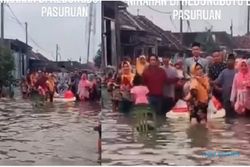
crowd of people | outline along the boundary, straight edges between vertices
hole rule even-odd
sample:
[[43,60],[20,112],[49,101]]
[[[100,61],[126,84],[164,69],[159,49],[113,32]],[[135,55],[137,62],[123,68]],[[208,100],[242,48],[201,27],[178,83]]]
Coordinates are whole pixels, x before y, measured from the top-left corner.
[[241,59],[237,62],[234,54],[226,54],[219,50],[214,50],[211,56],[204,58],[202,56],[202,50],[200,44],[196,42],[192,44],[192,56],[186,59],[178,60],[175,64],[171,63],[171,55],[165,54],[161,62],[157,55],[152,54],[147,57],[143,55],[138,57],[134,66],[131,66],[131,61],[128,59],[123,60],[119,69],[108,82],[108,89],[111,94],[113,103],[113,110],[118,112],[118,110],[127,112],[131,110],[132,106],[150,106],[156,114],[165,114],[173,108],[178,100],[182,99],[186,101],[188,105],[190,113],[190,119],[202,123],[207,121],[207,110],[209,101],[212,97],[217,99],[222,105],[226,111],[226,117],[241,115],[250,115],[250,104],[248,101],[250,98],[250,65],[247,59]]
[[43,100],[53,102],[53,98],[73,98],[75,97],[77,101],[98,100],[101,98],[100,89],[101,80],[94,74],[88,74],[84,72],[74,72],[68,73],[64,72],[56,73],[52,73],[39,71],[30,72],[26,77],[22,79],[21,84],[21,91],[24,98],[32,97],[33,95],[37,95],[43,99]]

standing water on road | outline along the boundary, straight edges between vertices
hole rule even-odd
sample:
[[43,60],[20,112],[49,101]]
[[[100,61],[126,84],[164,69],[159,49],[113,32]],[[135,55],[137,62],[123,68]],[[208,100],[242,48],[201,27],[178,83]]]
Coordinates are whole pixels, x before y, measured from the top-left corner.
[[24,100],[20,98],[13,99],[0,99],[0,164],[3,165],[98,165],[97,161],[98,157],[97,148],[98,134],[92,129],[97,125],[98,119],[98,114],[100,110],[100,105],[97,103],[90,103],[86,102],[78,103],[45,103],[47,105],[35,107],[30,100]]
[[[250,165],[249,159],[250,155],[250,119],[215,120],[209,122],[207,128],[202,125],[195,125],[191,126],[187,120],[171,120],[164,117],[156,118],[154,122],[155,129],[144,132],[139,132],[135,126],[133,117],[129,115],[116,112],[112,112],[107,93],[104,91],[103,95],[104,101],[104,107],[102,111],[102,165]],[[209,152],[222,154],[226,154],[229,156],[207,156]],[[230,151],[232,153],[238,153],[229,155]]]

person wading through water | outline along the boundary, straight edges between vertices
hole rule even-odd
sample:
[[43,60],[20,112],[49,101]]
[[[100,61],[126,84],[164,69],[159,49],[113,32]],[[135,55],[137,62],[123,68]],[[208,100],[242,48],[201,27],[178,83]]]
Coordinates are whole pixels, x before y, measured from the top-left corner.
[[91,89],[91,85],[87,77],[87,74],[83,73],[81,77],[81,80],[79,81],[78,88],[78,93],[80,100],[85,101],[89,100],[89,90]]
[[171,56],[169,55],[167,53],[163,59],[163,64],[165,64],[161,67],[163,68],[165,72],[167,77],[172,80],[173,80],[173,83],[165,83],[164,90],[164,100],[163,107],[164,111],[168,112],[169,111],[174,107],[175,103],[175,85],[179,79],[178,80],[178,76],[176,68],[170,65],[170,62]]
[[204,74],[208,74],[209,69],[209,65],[207,60],[206,59],[201,57],[202,50],[201,49],[200,43],[194,42],[192,45],[192,57],[188,58],[185,59],[184,66],[184,77],[187,79],[191,78],[190,77],[191,68],[197,63],[198,63],[202,66],[204,71],[203,72]]
[[144,70],[148,65],[148,63],[145,56],[143,55],[142,55],[138,57],[136,61],[136,73],[141,76],[142,76]]
[[195,118],[198,123],[206,123],[207,119],[207,112],[209,97],[210,88],[209,81],[208,77],[203,73],[203,67],[198,63],[194,65],[191,70],[191,77],[192,77],[190,81],[190,90],[189,94],[185,97],[185,100],[189,102],[190,112],[190,122],[193,123],[193,118]]
[[[227,68],[227,64],[223,62],[223,58],[222,55],[219,50],[215,50],[212,55],[213,59],[213,63],[209,68],[209,77],[210,81],[215,81],[223,70]],[[222,93],[220,87],[221,86],[223,85],[214,85],[212,92],[213,96],[217,99],[222,103],[223,102],[222,97]]]
[[132,73],[132,68],[129,62],[127,61],[126,61],[122,63],[121,78],[121,84],[120,88],[122,96],[121,107],[121,111],[124,112],[129,112],[131,108],[132,104],[132,99],[130,95],[130,89],[132,88],[133,84],[134,76],[135,76],[133,72]]
[[227,61],[227,68],[222,71],[217,79],[213,82],[211,83],[220,86],[221,86],[222,97],[223,101],[223,106],[226,111],[226,117],[235,117],[236,115],[235,111],[234,110],[234,106],[233,108],[230,102],[230,99],[231,91],[233,83],[234,77],[236,73],[235,66],[235,58],[234,54],[229,54]]
[[239,71],[235,76],[233,82],[230,100],[235,109],[236,112],[240,115],[250,116],[250,102],[249,104],[250,98],[250,70],[246,60],[244,60],[244,59],[240,61],[239,66]]
[[165,111],[162,105],[163,103],[163,97],[164,87],[166,83],[172,83],[171,79],[168,78],[164,70],[164,69],[159,66],[159,61],[157,56],[153,54],[149,56],[149,65],[144,71],[142,77],[143,75],[143,79],[145,86],[147,86],[149,90],[149,95],[148,93],[149,101],[150,105],[154,111],[158,114],[164,114],[168,111]]

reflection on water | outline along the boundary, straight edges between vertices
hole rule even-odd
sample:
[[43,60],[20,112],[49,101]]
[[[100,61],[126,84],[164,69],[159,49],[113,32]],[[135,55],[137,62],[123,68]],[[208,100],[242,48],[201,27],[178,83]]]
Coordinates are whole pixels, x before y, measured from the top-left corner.
[[97,144],[98,136],[97,132],[93,131],[93,127],[97,125],[98,119],[98,113],[100,110],[100,104],[80,103],[53,103],[55,104],[48,103],[44,106],[34,107],[30,101],[16,98],[18,99],[14,100],[0,99],[0,164],[3,165],[97,165],[98,154],[97,153]]
[[[232,120],[216,120],[210,121],[206,127],[203,125],[190,125],[188,120],[168,120],[170,119],[156,117],[154,121],[155,129],[143,133],[139,132],[132,116],[127,114],[117,113],[110,111],[110,104],[107,103],[108,99],[103,99],[106,100],[104,108],[102,111],[102,164],[105,165],[250,165],[249,156],[250,158],[250,120],[241,118]],[[204,151],[239,152],[241,156],[234,156],[209,158],[204,156]]]

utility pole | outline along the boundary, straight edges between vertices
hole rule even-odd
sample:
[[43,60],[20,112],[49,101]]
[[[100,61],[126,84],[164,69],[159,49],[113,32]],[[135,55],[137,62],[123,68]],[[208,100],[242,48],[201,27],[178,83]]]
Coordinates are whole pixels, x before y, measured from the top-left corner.
[[89,14],[89,18],[88,31],[89,29],[88,34],[88,38],[87,53],[87,63],[89,63],[90,51],[90,43],[91,33],[92,19],[92,11],[93,3],[90,3]]
[[1,2],[1,44],[3,47],[4,37],[4,2]]
[[28,25],[26,21],[25,23],[25,27],[26,41],[26,45],[28,45]]
[[118,1],[114,2],[115,4],[115,34],[116,40],[115,53],[117,54],[112,56],[116,56],[115,62],[117,69],[118,69],[121,59],[121,48],[120,33],[120,28],[119,13],[119,2]]
[[247,35],[249,35],[250,29],[250,6],[248,6],[247,19]]
[[[183,43],[183,21],[181,16],[180,21],[180,40],[182,46]],[[180,0],[180,10],[181,12],[183,8],[182,5],[182,0]]]
[[231,31],[231,37],[233,37],[233,20],[231,20],[230,33]]
[[58,48],[59,48],[57,43],[56,46],[56,62],[58,62]]
[[101,24],[102,29],[101,27],[102,41],[101,45],[102,47],[102,61],[101,65],[102,63],[101,69],[104,69],[106,66],[106,48],[105,41],[106,43],[105,39],[106,41],[105,35],[106,37],[105,31],[107,30],[104,30],[104,23],[106,23],[104,20],[104,5],[102,0],[101,5],[101,13],[102,11],[101,16],[101,22],[102,26]]

